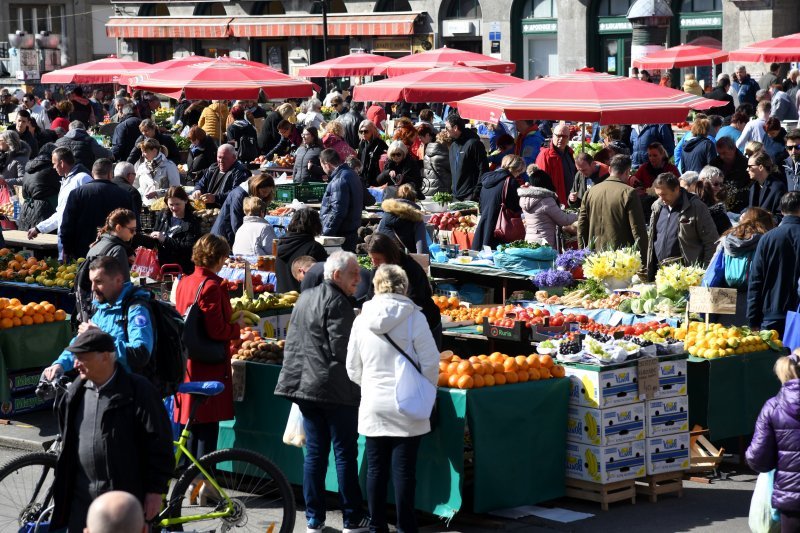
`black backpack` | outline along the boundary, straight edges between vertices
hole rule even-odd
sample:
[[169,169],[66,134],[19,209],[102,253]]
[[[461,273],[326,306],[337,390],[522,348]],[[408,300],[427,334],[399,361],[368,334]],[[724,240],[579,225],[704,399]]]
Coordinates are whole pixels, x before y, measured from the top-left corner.
[[162,301],[149,292],[149,297],[145,299],[137,295],[130,298],[123,303],[123,325],[127,342],[127,314],[129,307],[135,303],[140,303],[146,306],[150,313],[154,329],[154,349],[146,366],[141,373],[150,380],[163,397],[168,397],[176,393],[179,385],[183,382],[187,363],[187,351],[183,343],[184,319],[170,303]]
[[238,160],[246,164],[250,163],[258,157],[259,153],[257,139],[251,136],[242,136],[237,143],[237,156]]

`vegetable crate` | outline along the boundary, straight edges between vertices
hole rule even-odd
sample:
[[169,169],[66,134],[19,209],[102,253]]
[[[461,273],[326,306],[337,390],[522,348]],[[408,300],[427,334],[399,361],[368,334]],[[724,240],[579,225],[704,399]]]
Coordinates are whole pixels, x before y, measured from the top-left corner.
[[301,202],[314,203],[321,202],[328,184],[320,182],[309,182],[311,183],[297,184],[277,185],[276,190],[276,201],[284,203],[289,203],[296,199]]

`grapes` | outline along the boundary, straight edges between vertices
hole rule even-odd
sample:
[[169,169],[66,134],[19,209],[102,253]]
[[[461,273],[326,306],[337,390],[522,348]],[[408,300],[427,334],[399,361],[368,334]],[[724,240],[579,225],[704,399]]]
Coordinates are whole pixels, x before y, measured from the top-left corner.
[[599,332],[589,332],[588,335],[592,338],[602,343],[607,342],[613,338],[612,336]]
[[636,344],[641,347],[647,347],[653,345],[652,341],[636,336],[627,335],[622,338],[626,341]]
[[581,350],[581,345],[580,341],[572,339],[568,340],[565,339],[561,341],[559,348],[559,354],[566,355],[578,354]]

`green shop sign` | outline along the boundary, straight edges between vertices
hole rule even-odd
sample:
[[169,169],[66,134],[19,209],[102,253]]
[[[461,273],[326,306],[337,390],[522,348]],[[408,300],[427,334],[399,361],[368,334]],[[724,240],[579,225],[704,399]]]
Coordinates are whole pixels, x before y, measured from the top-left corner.
[[521,21],[522,27],[522,34],[551,34],[557,32],[557,19],[524,19]]
[[599,20],[598,30],[600,34],[627,33],[632,32],[632,26],[629,20],[624,17],[600,17]]
[[680,28],[683,30],[704,30],[708,29],[712,30],[717,29],[721,29],[723,21],[721,12],[707,12],[703,13],[680,14]]

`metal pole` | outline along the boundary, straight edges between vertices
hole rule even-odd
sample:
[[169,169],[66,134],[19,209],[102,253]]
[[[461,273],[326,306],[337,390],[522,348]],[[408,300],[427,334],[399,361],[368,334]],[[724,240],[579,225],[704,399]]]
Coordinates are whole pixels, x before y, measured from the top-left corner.
[[322,15],[323,23],[323,60],[328,60],[328,43],[327,45],[328,38],[327,15],[327,0],[321,0]]

